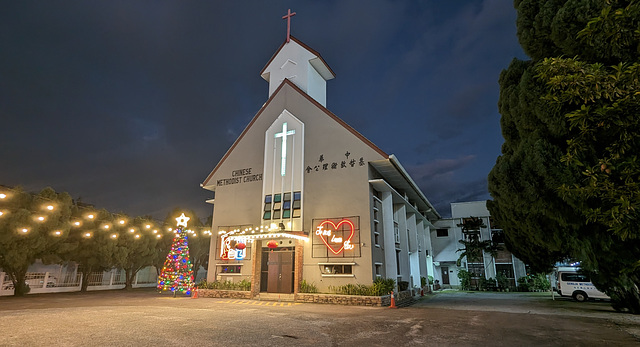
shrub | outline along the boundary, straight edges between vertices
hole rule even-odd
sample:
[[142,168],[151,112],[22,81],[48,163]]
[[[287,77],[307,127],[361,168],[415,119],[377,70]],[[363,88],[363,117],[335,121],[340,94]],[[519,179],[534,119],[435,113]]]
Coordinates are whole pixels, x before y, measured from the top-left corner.
[[409,286],[409,282],[407,281],[399,281],[398,284],[398,289],[399,291],[403,291],[407,290]]
[[466,270],[462,269],[458,271],[457,275],[460,280],[461,289],[464,290],[470,290],[471,284],[471,273]]
[[425,287],[427,283],[427,278],[423,277],[420,278],[421,282],[421,287]]
[[534,290],[545,291],[551,290],[550,289],[550,283],[547,279],[545,275],[545,274],[540,273],[533,276],[533,282],[532,286]]
[[433,276],[429,275],[428,276],[428,282],[431,286],[434,282],[434,280]]
[[481,290],[492,291],[494,291],[496,288],[496,283],[494,279],[493,278],[485,279],[484,277],[480,277],[479,280],[479,286]]
[[329,289],[334,292],[338,294],[349,295],[356,295],[367,296],[371,295],[372,290],[371,286],[367,286],[362,284],[347,284],[340,286],[330,286]]
[[378,278],[373,282],[372,289],[372,295],[375,296],[380,296],[389,294],[394,289],[396,282],[394,279],[388,279]]
[[243,279],[243,280],[239,282],[225,281],[220,281],[208,282],[203,279],[199,284],[198,282],[197,288],[202,289],[230,290],[245,291],[250,290],[251,286],[251,282]]
[[395,280],[391,279],[386,279],[378,278],[369,286],[361,284],[348,284],[340,286],[330,286],[329,290],[337,294],[348,295],[375,296],[380,296],[389,294],[393,290],[395,286]]
[[505,274],[501,273],[499,273],[496,275],[496,279],[497,283],[499,289],[504,290],[508,288],[509,286],[509,281]]
[[528,276],[524,276],[517,279],[517,284],[519,292],[520,291],[527,292],[531,290],[531,277],[529,274]]
[[550,290],[551,286],[545,274],[539,273],[537,274],[530,274],[524,277],[520,277],[518,280],[518,287],[520,291],[546,291]]
[[316,284],[305,282],[307,281],[303,279],[300,286],[300,292],[305,293],[317,293],[318,291],[316,286],[314,285]]

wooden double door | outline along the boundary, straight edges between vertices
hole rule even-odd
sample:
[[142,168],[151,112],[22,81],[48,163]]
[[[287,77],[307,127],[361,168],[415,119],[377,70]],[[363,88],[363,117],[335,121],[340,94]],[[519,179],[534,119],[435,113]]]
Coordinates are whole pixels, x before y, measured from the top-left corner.
[[266,282],[267,282],[266,291],[269,293],[284,293],[288,294],[293,293],[294,265],[294,251],[286,249],[284,250],[280,250],[268,251],[267,262],[267,272],[263,267],[263,273],[266,272],[267,276]]

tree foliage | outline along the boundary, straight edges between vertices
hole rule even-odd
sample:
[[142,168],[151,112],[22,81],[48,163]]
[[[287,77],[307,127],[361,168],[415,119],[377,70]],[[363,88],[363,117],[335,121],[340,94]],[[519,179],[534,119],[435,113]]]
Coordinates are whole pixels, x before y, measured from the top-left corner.
[[[155,265],[161,268],[170,246],[173,234],[166,225],[153,221],[151,217],[130,217],[122,213],[112,213],[106,210],[97,210],[92,206],[75,201],[66,193],[56,193],[52,188],[46,188],[36,195],[18,188],[0,187],[0,269],[8,275],[15,288],[14,295],[19,296],[26,294],[29,290],[25,283],[25,276],[30,265],[39,259],[45,264],[71,262],[78,264],[82,277],[81,291],[86,291],[91,273],[117,268],[125,270],[125,289],[130,289],[139,270],[147,266]],[[192,211],[193,218],[191,226],[194,252],[201,264],[207,262],[210,232],[206,230]],[[157,258],[162,259],[159,265],[153,263]],[[175,218],[168,225],[175,226]]]
[[114,253],[114,265],[125,270],[125,290],[131,289],[136,275],[143,268],[153,264],[153,261],[156,256],[156,245],[159,238],[170,238],[169,234],[162,235],[163,231],[156,228],[150,217],[137,217],[133,220],[131,228],[128,228],[134,232],[125,232],[121,233],[117,240],[116,250]]
[[[110,213],[105,210],[92,211],[91,213],[82,210],[78,205],[74,205],[72,217],[70,221],[71,228],[66,242],[68,246],[67,251],[62,254],[65,260],[73,261],[79,265],[78,271],[82,274],[81,292],[87,291],[90,274],[94,272],[106,270],[110,268],[114,265],[114,260],[113,255],[116,249],[116,245],[111,236],[114,230],[108,230],[103,227],[107,225],[112,226],[112,218]],[[88,219],[88,215],[94,216]]]
[[0,266],[9,276],[14,286],[16,296],[24,295],[28,290],[25,281],[25,276],[29,266],[39,259],[46,263],[57,262],[59,258],[60,251],[64,249],[64,241],[68,235],[69,227],[67,221],[71,213],[72,201],[71,197],[65,193],[56,193],[52,188],[45,188],[38,194],[31,194],[24,191],[20,188],[16,188],[7,195],[3,189],[5,196],[0,202],[0,255]]
[[639,142],[638,67],[640,36],[640,7],[636,1],[610,0],[522,0],[514,2],[518,13],[518,33],[521,45],[532,59],[528,62],[515,59],[500,77],[501,90],[499,104],[504,142],[502,153],[489,176],[489,189],[494,199],[487,206],[505,232],[506,243],[514,254],[531,265],[534,271],[548,271],[555,262],[568,257],[581,261],[581,266],[590,273],[595,284],[613,298],[614,306],[640,313],[640,297],[637,292],[640,281],[640,235],[638,231],[639,186],[640,172],[637,155]]
[[457,250],[461,253],[458,260],[460,263],[466,256],[467,262],[483,262],[483,257],[484,253],[489,253],[492,257],[496,257],[498,252],[501,248],[497,243],[491,240],[481,240],[481,228],[487,228],[481,218],[475,217],[464,218],[463,223],[456,225],[462,228],[464,239],[459,241],[465,248]]

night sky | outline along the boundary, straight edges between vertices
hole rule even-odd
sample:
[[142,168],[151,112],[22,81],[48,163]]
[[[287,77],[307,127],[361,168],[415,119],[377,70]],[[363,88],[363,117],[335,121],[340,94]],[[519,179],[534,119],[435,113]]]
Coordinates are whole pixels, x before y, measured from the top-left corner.
[[211,214],[210,193],[199,186],[268,98],[268,84],[258,74],[286,37],[286,21],[280,18],[290,9],[298,14],[292,18],[291,34],[321,54],[337,77],[327,82],[327,108],[389,154],[395,154],[438,211],[445,216],[450,215],[449,202],[489,199],[487,177],[503,144],[498,114],[499,75],[514,57],[526,58],[516,39],[516,12],[509,0],[396,1],[374,0],[296,1],[111,1],[19,1],[0,2],[0,185],[21,186],[34,193],[48,186],[103,209],[135,215],[151,215],[162,220],[174,206],[195,210],[203,220]]

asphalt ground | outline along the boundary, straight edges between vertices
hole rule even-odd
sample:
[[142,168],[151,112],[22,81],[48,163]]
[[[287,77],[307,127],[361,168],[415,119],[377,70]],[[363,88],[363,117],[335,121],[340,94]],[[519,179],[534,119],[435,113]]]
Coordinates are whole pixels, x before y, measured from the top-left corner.
[[196,299],[160,294],[151,289],[138,289],[131,291],[108,291],[81,293],[35,294],[21,298],[0,297],[0,346],[280,346],[560,346],[640,346],[640,316],[614,312],[607,302],[578,303],[567,299],[552,300],[548,293],[472,293],[449,291],[426,296],[410,307],[396,309],[297,303],[202,298]]

